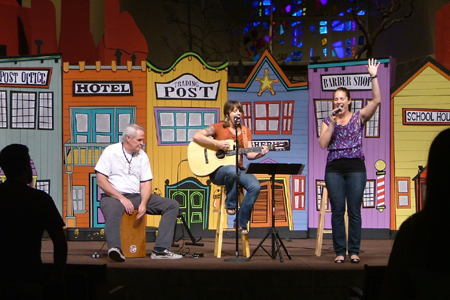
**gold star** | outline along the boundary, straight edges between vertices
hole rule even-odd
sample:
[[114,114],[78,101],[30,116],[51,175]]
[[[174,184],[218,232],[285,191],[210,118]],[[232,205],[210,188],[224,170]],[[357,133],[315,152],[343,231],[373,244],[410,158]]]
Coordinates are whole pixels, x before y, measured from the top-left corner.
[[274,96],[275,92],[273,89],[273,84],[278,82],[280,80],[276,79],[272,80],[269,78],[269,73],[268,75],[269,70],[266,68],[264,72],[265,72],[265,74],[263,78],[255,78],[255,80],[260,82],[261,84],[260,90],[258,94],[258,96],[262,96],[261,95],[265,90],[269,90],[271,93],[272,96],[273,94]]

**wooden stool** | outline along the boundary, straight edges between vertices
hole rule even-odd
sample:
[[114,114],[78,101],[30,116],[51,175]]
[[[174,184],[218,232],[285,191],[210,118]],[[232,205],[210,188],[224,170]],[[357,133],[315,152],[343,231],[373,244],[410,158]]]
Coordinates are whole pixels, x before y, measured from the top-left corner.
[[126,258],[133,257],[146,257],[146,216],[144,215],[140,220],[136,220],[136,216],[139,210],[135,210],[131,216],[126,213],[123,214],[121,222],[121,236],[122,250]]
[[[332,233],[332,229],[324,229],[325,217],[325,212],[331,212],[331,210],[327,209],[328,203],[328,191],[324,183],[320,183],[317,185],[322,186],[322,195],[319,213],[319,221],[317,230],[316,247],[315,252],[316,256],[321,256],[322,245],[323,241],[323,233]],[[347,208],[345,212],[344,218],[346,233],[346,238],[348,241],[348,219]],[[348,255],[348,248],[347,253]]]
[[[216,232],[214,254],[217,258],[221,258],[222,245],[223,239],[223,232],[230,231],[236,231],[236,228],[227,228],[227,215],[225,202],[226,196],[226,192],[224,186],[221,189],[220,203],[219,203],[220,210],[216,213],[220,214],[218,216]],[[250,257],[250,253],[249,244],[248,233],[247,235],[241,234],[241,239],[243,251],[243,256]],[[243,197],[242,193],[240,193],[239,198],[239,202],[241,202]]]

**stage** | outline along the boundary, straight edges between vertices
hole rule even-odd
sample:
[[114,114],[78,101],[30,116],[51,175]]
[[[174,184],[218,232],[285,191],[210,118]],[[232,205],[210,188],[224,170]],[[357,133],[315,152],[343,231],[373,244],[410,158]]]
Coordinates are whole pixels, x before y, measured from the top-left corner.
[[[319,258],[315,254],[315,239],[282,239],[292,259],[288,258],[283,248],[281,252],[284,262],[280,262],[279,254],[274,260],[260,247],[249,261],[225,261],[231,258],[236,258],[235,238],[224,238],[222,258],[214,257],[214,238],[205,238],[200,241],[205,246],[189,246],[183,245],[183,240],[178,241],[179,247],[173,247],[173,251],[186,253],[185,257],[179,260],[153,260],[149,258],[129,258],[123,263],[114,262],[107,257],[107,249],[103,241],[69,241],[68,265],[65,279],[68,299],[154,299],[159,296],[168,299],[265,299],[273,297],[279,299],[350,299],[350,287],[363,287],[364,265],[375,266],[386,266],[393,243],[393,239],[375,240],[362,240],[360,257],[362,262],[354,265],[347,259],[344,264],[335,264],[331,239],[324,239],[322,254]],[[52,262],[52,245],[49,238],[43,239],[42,258],[45,264]],[[252,254],[262,239],[250,237],[250,250]],[[262,244],[268,252],[272,253],[271,237]],[[190,257],[193,252],[202,252],[204,257],[194,258]],[[146,243],[147,253],[151,252],[154,243]],[[94,252],[100,253],[100,258],[91,258]],[[191,242],[188,238],[184,242]]]

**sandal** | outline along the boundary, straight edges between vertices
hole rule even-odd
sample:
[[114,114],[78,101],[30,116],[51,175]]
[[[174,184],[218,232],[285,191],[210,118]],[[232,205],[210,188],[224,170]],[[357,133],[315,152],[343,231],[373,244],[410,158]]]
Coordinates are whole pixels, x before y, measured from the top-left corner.
[[245,228],[239,227],[238,232],[242,235],[248,235],[248,230]]
[[341,255],[340,255],[336,257],[334,261],[334,262],[339,264],[344,263],[345,257]]
[[360,261],[360,257],[359,259],[358,255],[352,255],[350,259],[351,263],[359,263]]
[[235,215],[236,214],[236,210],[233,208],[227,208],[226,212],[227,212],[228,215]]

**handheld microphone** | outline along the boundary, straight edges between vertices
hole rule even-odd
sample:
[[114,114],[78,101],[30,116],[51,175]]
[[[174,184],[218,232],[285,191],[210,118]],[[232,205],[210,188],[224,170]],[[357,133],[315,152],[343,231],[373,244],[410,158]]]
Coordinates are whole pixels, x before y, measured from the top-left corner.
[[336,113],[342,112],[343,108],[342,110],[342,106],[339,106],[339,110],[333,112],[332,115],[332,116],[336,116],[338,114]]
[[234,122],[236,126],[240,126],[241,125],[240,122],[240,118],[236,116],[235,118],[234,116]]

